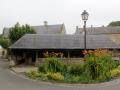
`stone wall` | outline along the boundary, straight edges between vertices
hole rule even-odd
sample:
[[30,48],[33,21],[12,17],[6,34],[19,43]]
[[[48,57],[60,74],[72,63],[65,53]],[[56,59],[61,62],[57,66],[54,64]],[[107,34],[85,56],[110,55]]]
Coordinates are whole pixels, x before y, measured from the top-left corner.
[[8,60],[9,58],[9,66],[12,67],[16,65],[17,64],[16,59],[17,58],[13,55],[9,56]]
[[[74,64],[83,63],[83,59],[81,58],[61,58],[61,60],[63,60],[65,64],[72,64],[70,63]],[[43,63],[45,60],[45,58],[37,58],[35,64],[35,66],[38,66],[39,64],[43,64]]]

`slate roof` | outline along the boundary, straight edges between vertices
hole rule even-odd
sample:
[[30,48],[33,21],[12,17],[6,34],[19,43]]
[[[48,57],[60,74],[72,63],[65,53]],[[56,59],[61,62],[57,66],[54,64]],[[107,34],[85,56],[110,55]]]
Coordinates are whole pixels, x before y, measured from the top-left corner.
[[[120,27],[119,26],[117,27],[90,27],[86,29],[87,33],[88,34],[92,35],[105,34],[120,34]],[[83,30],[83,28],[80,28],[76,30],[75,34],[82,34]]]
[[[62,27],[63,28],[65,29],[64,24],[59,24],[57,25],[51,25],[43,26],[45,25],[37,26],[32,26],[32,27],[36,32],[36,34],[58,34],[62,33]],[[64,33],[66,33],[66,31],[63,32]]]
[[[62,34],[60,33],[65,34],[66,34],[66,32],[64,24],[58,24],[54,25],[50,25],[44,26],[46,25],[36,26],[30,26],[35,30],[36,34]],[[4,28],[3,31],[3,35],[4,37],[8,37],[10,29],[11,28]],[[62,30],[63,30],[63,31],[62,32]]]
[[[84,49],[84,36],[82,35],[57,35],[53,34],[55,35],[50,34],[46,35],[48,34],[44,35],[32,34],[27,34],[21,38],[8,48],[13,49]],[[111,49],[115,49],[115,48],[119,49],[120,47],[120,45],[117,43],[113,41],[106,35],[87,35],[87,49],[95,49],[100,48],[109,49],[107,48]]]

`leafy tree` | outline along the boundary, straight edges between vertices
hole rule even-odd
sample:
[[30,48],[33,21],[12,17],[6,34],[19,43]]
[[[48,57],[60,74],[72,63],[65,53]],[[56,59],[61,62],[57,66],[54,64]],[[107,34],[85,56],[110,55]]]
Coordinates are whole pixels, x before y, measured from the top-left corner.
[[7,38],[5,38],[1,36],[0,39],[0,46],[1,44],[2,48],[7,49],[8,48],[10,44],[10,40]]
[[15,42],[20,38],[26,34],[32,34],[36,32],[32,29],[34,28],[31,28],[28,24],[20,26],[20,24],[18,23],[16,23],[15,26],[10,29],[9,36],[11,43],[14,43]]
[[110,22],[108,26],[113,26],[111,27],[120,26],[120,21],[114,21]]

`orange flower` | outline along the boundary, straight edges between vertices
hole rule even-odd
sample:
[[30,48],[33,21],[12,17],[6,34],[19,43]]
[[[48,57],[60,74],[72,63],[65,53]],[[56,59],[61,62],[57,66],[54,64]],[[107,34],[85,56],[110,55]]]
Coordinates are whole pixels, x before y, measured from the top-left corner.
[[49,53],[48,51],[42,54],[46,57],[58,57],[62,58],[64,54],[60,52],[58,53],[53,52]]
[[87,50],[84,50],[83,53],[85,55],[88,53]]
[[87,56],[92,55],[100,57],[103,56],[108,56],[112,55],[112,52],[106,49],[98,49],[94,50],[87,50],[89,51],[85,50],[83,52],[84,55],[89,55]]

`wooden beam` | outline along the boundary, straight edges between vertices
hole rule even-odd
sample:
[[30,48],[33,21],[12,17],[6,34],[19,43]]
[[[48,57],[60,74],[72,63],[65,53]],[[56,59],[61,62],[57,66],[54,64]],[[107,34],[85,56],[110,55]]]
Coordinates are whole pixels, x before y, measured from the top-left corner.
[[67,51],[68,55],[67,57],[70,58],[70,54],[69,50]]

